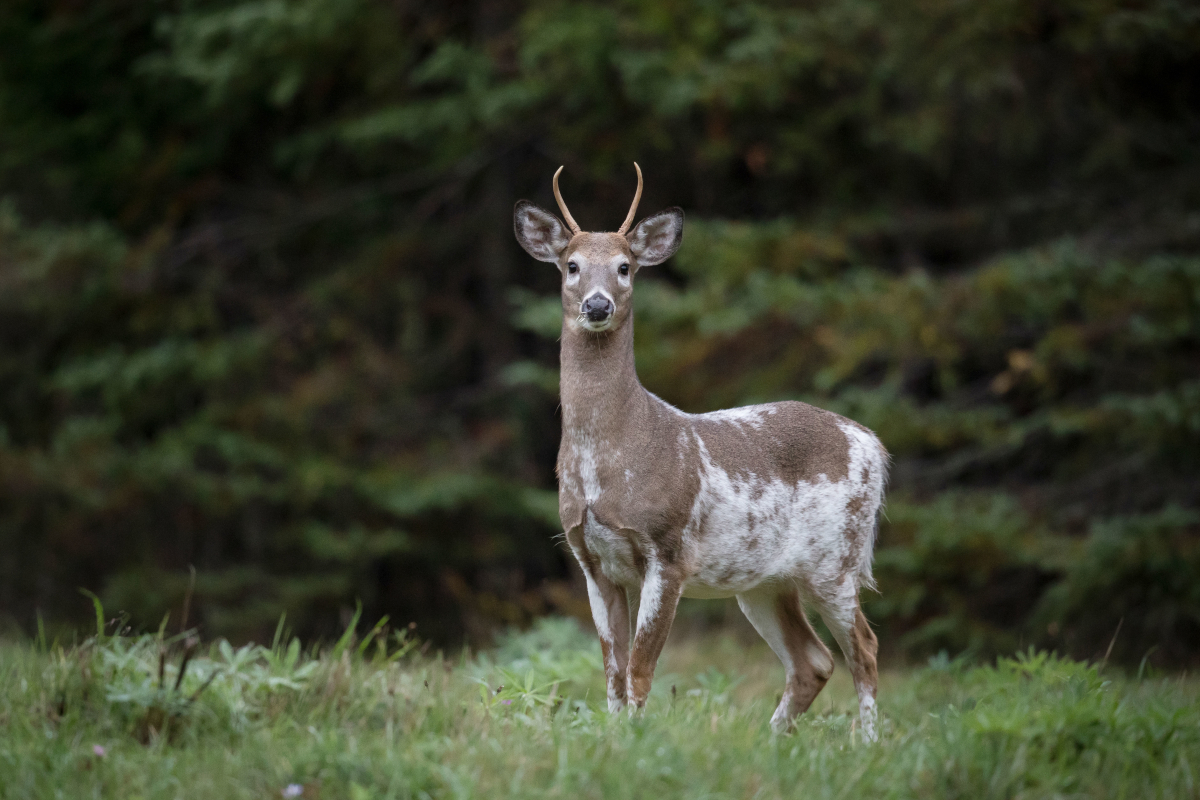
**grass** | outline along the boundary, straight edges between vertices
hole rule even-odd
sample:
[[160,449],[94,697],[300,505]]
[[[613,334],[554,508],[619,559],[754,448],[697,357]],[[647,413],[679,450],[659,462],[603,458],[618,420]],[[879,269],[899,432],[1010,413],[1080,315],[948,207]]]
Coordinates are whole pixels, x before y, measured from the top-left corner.
[[1096,667],[1035,652],[982,667],[937,658],[924,668],[884,672],[881,678],[882,741],[866,746],[855,735],[853,691],[842,668],[792,734],[772,737],[766,725],[783,679],[779,664],[763,645],[747,646],[729,635],[673,642],[663,657],[647,714],[639,718],[607,715],[595,640],[567,620],[546,620],[530,632],[506,636],[496,650],[470,657],[423,653],[404,633],[379,628],[357,644],[348,636],[320,655],[280,636],[272,647],[199,646],[188,638],[96,636],[73,648],[14,642],[0,647],[0,798],[368,798],[469,797],[662,798],[1039,797],[1196,797],[1200,760],[1200,684],[1185,677],[1122,677]]

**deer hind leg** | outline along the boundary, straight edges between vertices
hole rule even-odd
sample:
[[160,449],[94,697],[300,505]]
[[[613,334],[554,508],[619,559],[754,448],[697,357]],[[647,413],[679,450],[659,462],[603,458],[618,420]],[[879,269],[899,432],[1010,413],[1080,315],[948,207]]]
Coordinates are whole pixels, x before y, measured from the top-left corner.
[[797,716],[807,710],[832,673],[834,665],[829,650],[814,632],[805,615],[798,592],[794,587],[783,591],[759,590],[737,595],[739,605],[746,617],[784,664],[786,675],[786,683],[783,696],[771,719],[771,728],[777,732],[785,731]]
[[856,595],[833,603],[823,603],[819,609],[822,617],[842,650],[852,675],[859,701],[860,723],[865,741],[876,741],[878,737],[876,700],[878,679],[877,672],[877,639],[863,613]]

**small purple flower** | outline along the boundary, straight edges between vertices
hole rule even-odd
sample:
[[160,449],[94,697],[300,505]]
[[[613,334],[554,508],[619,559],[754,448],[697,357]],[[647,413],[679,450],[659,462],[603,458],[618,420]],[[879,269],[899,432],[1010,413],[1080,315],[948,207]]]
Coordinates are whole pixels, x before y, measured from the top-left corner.
[[511,705],[512,701],[511,699],[506,699],[500,701],[502,705]]
[[303,785],[294,783],[289,785],[282,790],[282,796],[286,798],[293,798],[301,796],[303,793],[304,789]]
[[94,744],[92,750],[94,755],[98,757],[106,757],[106,749],[102,745],[98,744]]

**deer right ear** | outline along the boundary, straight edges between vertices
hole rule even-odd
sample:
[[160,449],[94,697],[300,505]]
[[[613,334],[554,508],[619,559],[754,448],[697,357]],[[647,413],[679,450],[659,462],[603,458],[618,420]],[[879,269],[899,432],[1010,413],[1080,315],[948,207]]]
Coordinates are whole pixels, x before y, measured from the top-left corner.
[[514,211],[514,230],[517,241],[528,254],[540,261],[557,264],[559,257],[570,241],[571,237],[563,223],[554,215],[525,200],[521,200],[516,205]]

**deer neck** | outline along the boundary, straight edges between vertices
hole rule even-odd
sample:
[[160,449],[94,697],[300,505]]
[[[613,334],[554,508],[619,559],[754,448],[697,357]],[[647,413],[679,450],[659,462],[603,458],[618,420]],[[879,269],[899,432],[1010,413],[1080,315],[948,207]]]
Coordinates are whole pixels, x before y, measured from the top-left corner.
[[577,329],[564,320],[561,342],[560,365],[560,380],[564,438],[577,435],[607,439],[618,437],[637,415],[630,412],[644,403],[646,394],[637,377],[633,350],[633,321],[631,316],[618,330],[598,334]]

